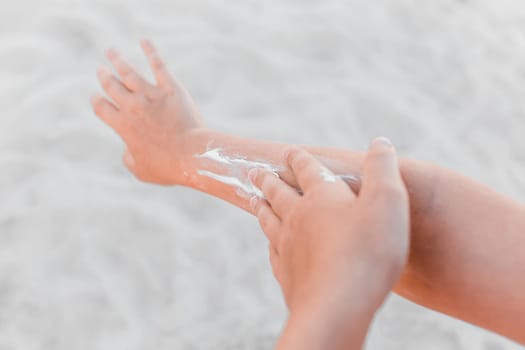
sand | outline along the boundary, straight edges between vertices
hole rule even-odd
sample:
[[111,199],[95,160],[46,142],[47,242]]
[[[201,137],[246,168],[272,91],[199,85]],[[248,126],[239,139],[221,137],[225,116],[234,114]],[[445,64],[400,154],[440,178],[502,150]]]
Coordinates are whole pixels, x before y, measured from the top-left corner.
[[[96,67],[104,61],[103,49],[114,44],[142,71],[147,71],[137,43],[141,36],[153,37],[172,69],[194,96],[210,127],[248,137],[361,149],[376,135],[388,135],[404,156],[435,162],[463,172],[518,199],[525,199],[525,139],[522,134],[525,111],[525,5],[516,1],[317,0],[245,1],[181,0],[21,0],[4,3],[0,12],[0,237],[0,349],[270,349],[286,315],[277,284],[273,281],[267,261],[266,241],[253,218],[230,205],[185,188],[165,188],[138,183],[120,163],[123,146],[119,138],[93,115],[88,102],[91,93],[99,90],[95,77]],[[369,349],[481,349],[485,350],[518,349],[516,345],[483,331],[392,296],[379,314],[369,339]]]

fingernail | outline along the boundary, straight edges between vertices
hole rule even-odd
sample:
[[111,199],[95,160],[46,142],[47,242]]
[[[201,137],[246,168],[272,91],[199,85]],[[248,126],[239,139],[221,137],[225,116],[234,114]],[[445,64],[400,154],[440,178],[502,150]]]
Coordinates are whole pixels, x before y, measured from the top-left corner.
[[299,147],[297,146],[291,146],[287,148],[283,155],[283,158],[282,158],[285,165],[291,164],[290,163],[290,158],[292,154],[297,152],[299,149]]
[[257,196],[253,196],[252,198],[251,196],[250,202],[250,206],[253,212],[254,211],[255,211],[256,206],[258,201],[259,200]]
[[388,138],[384,137],[380,136],[382,137],[378,137],[373,140],[370,145],[370,148],[375,147],[391,147],[393,146],[391,142]]
[[258,170],[257,168],[253,168],[249,170],[248,175],[249,180],[253,183],[256,179],[257,178]]

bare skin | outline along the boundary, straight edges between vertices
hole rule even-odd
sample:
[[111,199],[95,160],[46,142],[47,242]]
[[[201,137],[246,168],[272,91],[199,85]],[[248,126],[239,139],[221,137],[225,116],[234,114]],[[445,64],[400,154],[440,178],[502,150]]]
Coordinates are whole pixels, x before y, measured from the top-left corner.
[[409,245],[409,210],[408,195],[400,174],[394,149],[386,139],[378,138],[372,144],[364,162],[363,171],[364,178],[362,188],[358,196],[341,180],[325,181],[319,171],[324,165],[304,150],[293,148],[288,151],[286,163],[295,175],[303,195],[269,172],[256,169],[250,171],[251,180],[261,188],[266,200],[254,196],[251,200],[251,205],[270,243],[270,259],[275,277],[279,282],[290,312],[288,323],[277,345],[277,349],[357,349],[362,347],[373,316],[401,275],[408,257]]
[[[501,334],[521,343],[525,343],[525,255],[523,249],[525,245],[525,206],[455,172],[427,163],[400,158],[400,169],[410,197],[411,238],[408,262],[394,291],[417,303]],[[293,187],[299,186],[292,171],[284,166],[284,155],[288,146],[284,144],[247,139],[216,132],[205,127],[189,94],[169,73],[152,44],[144,41],[142,45],[158,81],[154,84],[146,81],[115,52],[108,53],[108,57],[119,73],[120,79],[107,71],[99,74],[102,86],[111,100],[101,96],[93,97],[92,102],[95,113],[121,136],[128,148],[123,162],[140,180],[158,184],[188,186],[225,200],[252,213],[249,203],[249,196],[241,196],[232,186],[198,174],[198,170],[205,166],[213,169],[214,164],[204,164],[193,155],[205,152],[210,142],[233,154],[240,154],[249,159],[263,159],[271,163],[283,165],[280,177]],[[350,150],[303,146],[308,152],[325,161],[325,165],[335,173],[361,173],[364,157],[363,153]]]

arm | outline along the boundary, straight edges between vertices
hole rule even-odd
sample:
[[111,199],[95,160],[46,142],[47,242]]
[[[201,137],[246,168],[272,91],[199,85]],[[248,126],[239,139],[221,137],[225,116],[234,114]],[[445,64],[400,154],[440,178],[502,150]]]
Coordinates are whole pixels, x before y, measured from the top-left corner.
[[[400,159],[401,174],[409,192],[411,223],[411,249],[408,263],[394,291],[417,303],[499,333],[517,341],[525,343],[525,292],[525,233],[525,209],[522,205],[454,172],[415,160]],[[155,86],[145,81],[114,52],[109,52],[108,56],[119,72],[122,82],[106,70],[99,70],[99,77],[104,88],[114,102],[99,96],[92,100],[95,112],[122,137],[128,148],[124,160],[129,169],[141,180],[159,184],[188,186],[225,200],[250,212],[249,201],[250,195],[233,186],[202,173],[233,177],[246,184],[248,170],[241,166],[221,163],[201,156],[210,149],[219,148],[229,157],[244,157],[248,160],[259,161],[279,167],[279,176],[294,187],[298,183],[283,162],[284,144],[246,139],[206,129],[187,91],[170,76],[157,53],[146,41],[143,46],[154,70],[158,82]],[[323,161],[336,174],[360,174],[364,157],[361,152],[306,146],[307,150]]]
[[[454,172],[440,167],[409,159],[401,159],[400,164],[402,175],[410,193],[411,213],[411,248],[409,262],[394,292],[416,303],[499,333],[520,342],[525,343],[525,244],[525,208],[520,204],[472,180]],[[204,152],[210,141],[223,147],[233,154],[240,154],[252,159],[264,159],[273,164],[281,164],[286,145],[254,140],[249,140],[223,134],[206,129],[197,129],[188,134],[188,152],[184,168],[189,175],[182,184],[223,199],[250,212],[248,197],[239,195],[236,188],[195,174],[204,164],[192,155]],[[359,174],[363,161],[363,153],[354,151],[308,146],[304,148],[321,159],[333,172],[343,174]],[[279,176],[296,187],[296,180],[287,168]]]

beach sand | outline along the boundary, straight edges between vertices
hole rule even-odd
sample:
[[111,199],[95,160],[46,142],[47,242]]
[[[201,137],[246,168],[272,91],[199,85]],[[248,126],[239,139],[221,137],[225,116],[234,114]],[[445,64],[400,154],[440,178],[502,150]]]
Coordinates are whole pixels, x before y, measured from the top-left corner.
[[[523,133],[525,105],[525,5],[515,1],[450,1],[282,0],[277,2],[192,0],[21,0],[4,5],[0,11],[0,320],[0,349],[157,349],[270,349],[286,316],[280,292],[269,270],[266,240],[251,216],[228,204],[184,188],[166,188],[139,183],[125,169],[121,161],[123,145],[119,138],[96,118],[89,107],[89,96],[99,90],[94,74],[106,48],[112,44],[144,72],[148,71],[137,42],[143,35],[154,40],[174,72],[194,96],[210,128],[249,137],[365,150],[370,139],[381,134],[390,137],[403,156],[434,162],[460,171],[520,200],[525,198],[525,140]],[[499,337],[392,296],[379,314],[368,341],[368,349],[493,350],[521,348]]]

